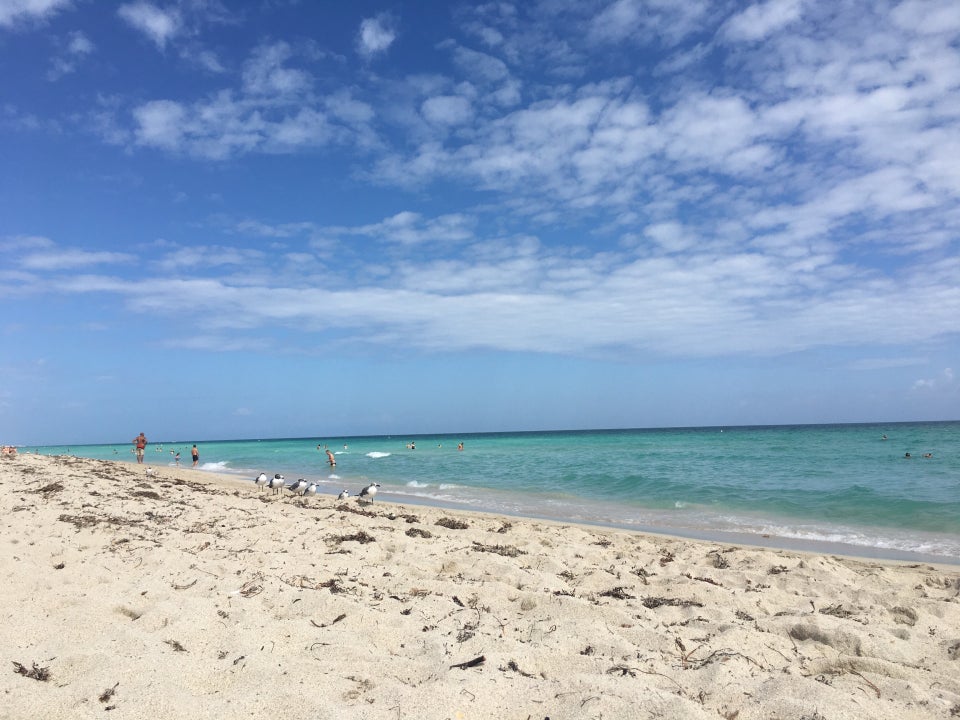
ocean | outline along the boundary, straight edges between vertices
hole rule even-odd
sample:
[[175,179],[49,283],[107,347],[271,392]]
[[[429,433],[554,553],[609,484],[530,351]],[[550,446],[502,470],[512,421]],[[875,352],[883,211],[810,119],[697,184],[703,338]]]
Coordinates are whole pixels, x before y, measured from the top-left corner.
[[[381,483],[379,499],[617,527],[694,538],[883,558],[960,564],[960,422],[899,423],[487,433],[471,434],[152,442],[146,450],[146,465],[173,465],[175,451],[189,468],[191,444],[199,443],[200,469],[229,474],[250,482],[260,471],[319,482],[323,492],[335,494],[346,488],[353,494],[370,481]],[[27,451],[133,462],[132,443],[109,445],[25,447]],[[335,454],[336,468],[327,464],[326,448]]]

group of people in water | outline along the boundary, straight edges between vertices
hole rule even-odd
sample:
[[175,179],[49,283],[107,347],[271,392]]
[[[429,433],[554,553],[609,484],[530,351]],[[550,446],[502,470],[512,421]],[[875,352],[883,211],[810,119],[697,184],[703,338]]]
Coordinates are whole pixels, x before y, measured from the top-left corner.
[[[138,436],[133,439],[134,449],[138,464],[143,464],[145,451],[148,440],[142,431]],[[199,462],[199,453],[198,446],[194,443],[191,449],[192,467],[197,467]],[[180,467],[180,451],[170,450],[171,455],[174,455],[175,466]],[[162,452],[162,445],[157,448],[157,452]]]

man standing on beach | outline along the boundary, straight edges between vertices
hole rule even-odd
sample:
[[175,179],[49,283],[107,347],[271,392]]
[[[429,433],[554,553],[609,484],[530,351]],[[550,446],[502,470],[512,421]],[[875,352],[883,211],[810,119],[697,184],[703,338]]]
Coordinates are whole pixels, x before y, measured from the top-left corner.
[[144,451],[148,441],[147,440],[143,432],[142,432],[133,440],[136,450],[136,455],[138,464],[143,464],[144,455]]

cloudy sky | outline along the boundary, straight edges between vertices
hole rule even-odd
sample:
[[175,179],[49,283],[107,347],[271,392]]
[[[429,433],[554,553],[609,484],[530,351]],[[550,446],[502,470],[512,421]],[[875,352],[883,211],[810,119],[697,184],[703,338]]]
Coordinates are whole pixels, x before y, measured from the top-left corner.
[[770,0],[758,3],[694,0],[525,0],[521,2],[381,2],[0,0],[0,441],[30,444],[121,441],[142,430],[155,439],[200,439],[505,430],[960,419],[960,146],[960,5],[954,0]]

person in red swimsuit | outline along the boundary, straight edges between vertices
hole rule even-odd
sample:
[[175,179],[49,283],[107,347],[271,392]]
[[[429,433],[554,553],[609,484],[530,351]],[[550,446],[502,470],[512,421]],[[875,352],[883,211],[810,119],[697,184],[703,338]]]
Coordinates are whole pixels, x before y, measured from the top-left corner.
[[142,465],[144,457],[144,451],[148,441],[147,440],[143,432],[142,432],[133,440],[136,450],[137,463]]

